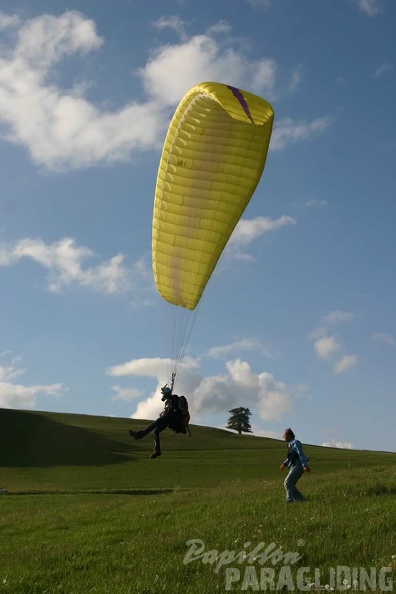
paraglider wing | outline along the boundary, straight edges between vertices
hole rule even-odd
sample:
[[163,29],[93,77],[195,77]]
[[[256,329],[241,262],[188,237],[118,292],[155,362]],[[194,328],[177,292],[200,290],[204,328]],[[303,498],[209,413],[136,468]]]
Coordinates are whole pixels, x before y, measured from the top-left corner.
[[153,272],[157,288],[162,297],[170,303],[191,310],[195,308],[230,236],[246,207],[259,181],[265,164],[272,128],[274,114],[271,106],[263,99],[247,92],[219,83],[202,83],[193,87],[182,99],[171,121],[164,144],[158,172],[153,213],[152,243]]

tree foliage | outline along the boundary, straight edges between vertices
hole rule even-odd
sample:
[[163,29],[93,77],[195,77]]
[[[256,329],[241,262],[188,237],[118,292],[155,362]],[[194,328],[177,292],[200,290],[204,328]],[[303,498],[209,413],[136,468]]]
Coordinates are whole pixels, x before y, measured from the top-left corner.
[[249,419],[252,413],[248,408],[242,407],[239,407],[228,410],[231,415],[228,420],[226,429],[231,429],[237,431],[239,435],[243,432],[252,433],[251,425]]

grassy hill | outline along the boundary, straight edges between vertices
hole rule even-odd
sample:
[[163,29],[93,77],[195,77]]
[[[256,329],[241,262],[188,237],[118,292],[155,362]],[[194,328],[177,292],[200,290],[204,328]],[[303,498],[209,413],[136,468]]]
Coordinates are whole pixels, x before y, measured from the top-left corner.
[[[151,435],[138,443],[130,438],[127,430],[144,428],[145,421],[80,415],[0,410],[0,485],[9,491],[0,497],[0,591],[12,594],[212,594],[225,591],[305,591],[332,584],[332,576],[341,566],[344,572],[333,581],[336,592],[357,580],[356,590],[363,591],[369,578],[367,590],[374,592],[393,591],[396,584],[396,520],[395,516],[396,482],[396,453],[330,449],[304,444],[304,449],[310,458],[312,472],[302,478],[299,487],[307,498],[307,502],[286,506],[279,464],[285,458],[285,444],[280,441],[248,435],[239,436],[220,429],[192,426],[192,438],[163,431],[163,456],[153,461],[148,457],[152,449]],[[273,547],[274,555],[267,558],[251,553],[258,547],[263,549]],[[202,553],[188,556],[194,539]],[[288,552],[297,556],[293,562],[285,560]],[[289,571],[289,582],[285,582],[285,570]],[[349,567],[359,570],[355,577]]]
[[[191,425],[192,438],[166,430],[162,433],[163,456],[156,460],[148,459],[153,447],[151,434],[137,443],[129,436],[128,429],[139,430],[147,425],[146,421],[83,415],[7,410],[0,410],[0,484],[10,492],[36,491],[127,490],[150,488],[201,487],[214,486],[226,481],[279,478],[279,466],[285,457],[285,445],[282,441],[250,435],[237,435],[224,430]],[[396,456],[390,453],[344,450],[304,445],[313,471],[321,474],[348,468],[395,464]]]

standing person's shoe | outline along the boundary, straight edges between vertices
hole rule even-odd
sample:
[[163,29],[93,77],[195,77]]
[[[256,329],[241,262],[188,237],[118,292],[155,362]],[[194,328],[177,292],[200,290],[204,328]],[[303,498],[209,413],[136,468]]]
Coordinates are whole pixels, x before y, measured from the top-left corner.
[[159,450],[154,450],[152,454],[150,455],[150,459],[153,459],[158,457],[161,456],[162,452]]

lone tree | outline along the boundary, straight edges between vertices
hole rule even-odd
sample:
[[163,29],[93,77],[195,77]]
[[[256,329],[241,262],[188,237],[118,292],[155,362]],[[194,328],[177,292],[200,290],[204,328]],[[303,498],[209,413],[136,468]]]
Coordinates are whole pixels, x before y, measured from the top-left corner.
[[237,407],[239,408],[234,408],[228,411],[232,414],[228,420],[226,429],[231,429],[237,431],[239,435],[243,432],[252,433],[251,424],[250,426],[249,418],[252,414],[249,408],[241,407]]

